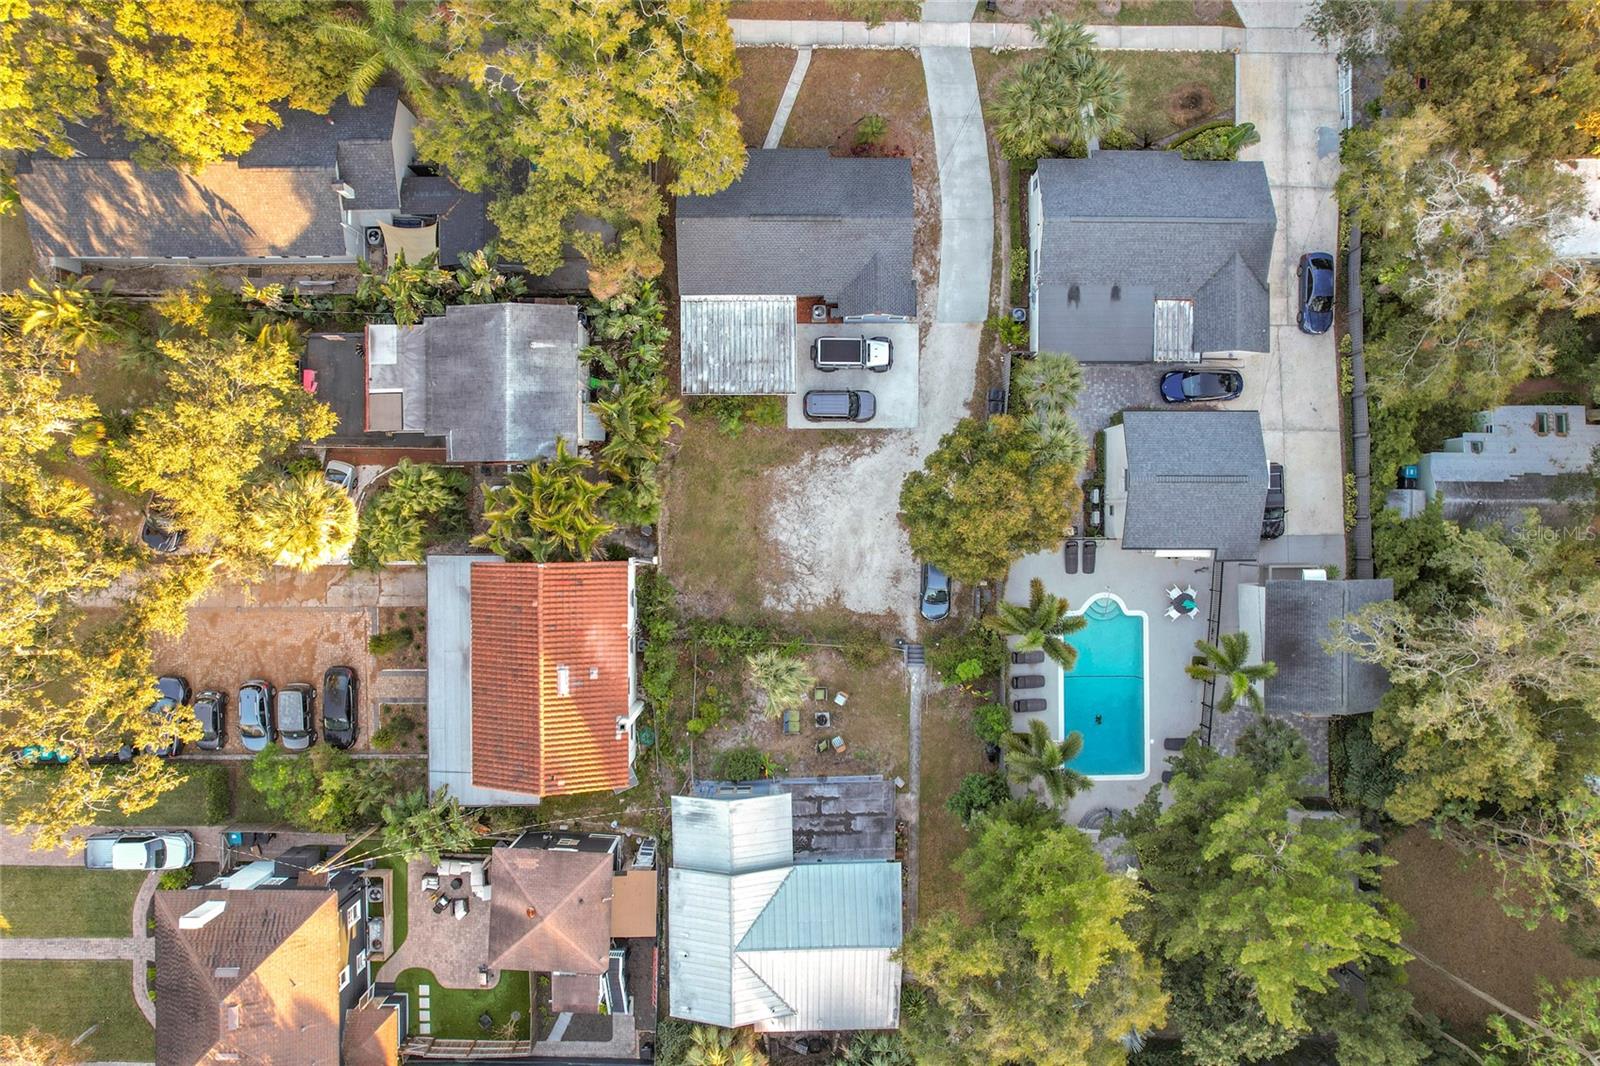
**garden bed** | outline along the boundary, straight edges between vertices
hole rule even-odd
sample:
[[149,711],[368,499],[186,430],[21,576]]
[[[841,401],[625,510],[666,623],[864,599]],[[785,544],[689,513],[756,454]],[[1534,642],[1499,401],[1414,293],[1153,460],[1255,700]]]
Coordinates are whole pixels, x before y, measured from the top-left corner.
[[409,639],[396,642],[394,646],[375,655],[376,670],[401,669],[425,669],[427,665],[427,613],[425,607],[379,607],[375,637],[393,633],[409,633]]

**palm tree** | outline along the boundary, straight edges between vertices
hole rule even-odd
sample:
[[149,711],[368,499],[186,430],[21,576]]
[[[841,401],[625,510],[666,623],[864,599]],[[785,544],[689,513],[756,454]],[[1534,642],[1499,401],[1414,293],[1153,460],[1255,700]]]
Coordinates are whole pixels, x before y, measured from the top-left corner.
[[748,1028],[726,1029],[709,1025],[695,1025],[691,1032],[689,1045],[684,1054],[685,1066],[766,1066],[766,1058],[757,1047],[754,1031]]
[[1041,441],[1036,453],[1042,461],[1067,465],[1075,469],[1082,469],[1088,454],[1088,446],[1075,421],[1064,413],[1051,411],[1041,414],[1035,413],[1024,416],[1023,425],[1037,435]]
[[1029,733],[1013,733],[1005,740],[1007,776],[1016,784],[1027,785],[1036,780],[1040,781],[1052,803],[1060,806],[1078,793],[1092,786],[1091,779],[1065,765],[1081,753],[1083,746],[1083,735],[1073,730],[1061,742],[1053,741],[1043,720],[1034,719],[1029,722]]
[[1065,135],[1062,86],[1043,65],[1027,64],[1001,83],[994,108],[993,124],[996,137],[1004,153],[1012,159],[1025,160],[1048,153],[1052,140]]
[[258,496],[250,515],[250,524],[256,535],[256,544],[265,556],[279,564],[306,572],[329,562],[349,551],[357,535],[358,517],[353,500],[343,489],[327,482],[319,471],[310,471],[295,478],[283,480],[270,485]]
[[364,56],[349,72],[345,92],[352,104],[362,106],[366,95],[386,71],[394,71],[409,92],[420,97],[433,89],[428,73],[438,64],[434,49],[419,39],[417,32],[420,24],[429,15],[430,5],[399,0],[364,0],[365,17],[340,12],[329,15],[317,26],[316,35],[326,44],[350,49]]
[[127,305],[112,297],[109,283],[102,289],[95,289],[89,277],[81,276],[46,287],[31,277],[28,283],[29,293],[10,298],[20,307],[22,320],[19,328],[24,335],[38,332],[54,336],[68,349],[77,353],[118,336],[128,316]]
[[750,655],[746,660],[750,684],[763,693],[766,700],[765,717],[776,719],[788,710],[800,706],[816,679],[802,660],[786,655],[775,648]]
[[1014,376],[1014,389],[1018,394],[1023,405],[1042,415],[1048,412],[1067,413],[1073,408],[1081,391],[1084,379],[1081,364],[1069,354],[1041,352],[1030,359],[1021,362]]
[[488,526],[486,532],[472,538],[472,543],[509,557],[523,557],[545,562],[560,557],[582,560],[591,557],[599,540],[615,528],[596,513],[596,506],[608,487],[606,482],[591,482],[585,475],[589,464],[581,457],[568,454],[564,440],[558,440],[556,456],[523,472],[511,473],[505,486],[486,489],[482,516]]
[[668,397],[658,385],[625,387],[616,398],[597,400],[590,405],[607,431],[607,438],[598,455],[606,472],[622,479],[632,478],[636,463],[655,463],[661,459],[666,442],[675,428],[683,424],[678,400]]
[[1273,662],[1249,663],[1249,638],[1244,632],[1221,635],[1219,647],[1200,640],[1195,641],[1195,648],[1204,661],[1192,663],[1185,670],[1194,679],[1217,683],[1221,691],[1215,701],[1215,709],[1220,712],[1229,712],[1242,698],[1258,713],[1264,712],[1264,702],[1258,684],[1275,676],[1278,669]]
[[1106,132],[1120,127],[1128,98],[1123,70],[1096,54],[1085,53],[1073,57],[1069,65],[1069,74],[1073,97],[1070,109],[1075,120],[1077,138],[1090,148],[1096,148],[1100,137]]
[[1017,650],[1043,650],[1048,657],[1066,670],[1072,669],[1076,662],[1077,650],[1062,639],[1066,635],[1080,631],[1086,624],[1082,616],[1070,613],[1070,606],[1066,599],[1046,593],[1042,579],[1034,578],[1031,583],[1029,604],[1024,607],[1002,601],[996,605],[995,614],[985,620],[985,624],[1003,636],[1018,637]]

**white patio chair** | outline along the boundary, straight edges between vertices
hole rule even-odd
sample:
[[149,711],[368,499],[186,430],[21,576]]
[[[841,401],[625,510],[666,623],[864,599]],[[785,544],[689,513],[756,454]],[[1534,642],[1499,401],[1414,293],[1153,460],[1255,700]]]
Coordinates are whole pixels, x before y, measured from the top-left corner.
[[1165,613],[1169,620],[1177,620],[1180,613],[1175,607],[1169,607]]
[[1184,595],[1191,599],[1196,599],[1196,594],[1195,589],[1191,586],[1183,589]]
[[1181,591],[1179,587],[1175,584],[1165,590],[1169,599],[1176,599]]

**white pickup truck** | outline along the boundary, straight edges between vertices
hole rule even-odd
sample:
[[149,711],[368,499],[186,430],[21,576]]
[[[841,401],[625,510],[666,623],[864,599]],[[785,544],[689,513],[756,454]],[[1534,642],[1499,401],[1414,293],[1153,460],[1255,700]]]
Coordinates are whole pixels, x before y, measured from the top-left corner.
[[190,833],[179,831],[139,831],[98,835],[88,838],[84,854],[85,866],[89,869],[135,870],[166,870],[184,867],[193,862],[195,853],[194,839]]

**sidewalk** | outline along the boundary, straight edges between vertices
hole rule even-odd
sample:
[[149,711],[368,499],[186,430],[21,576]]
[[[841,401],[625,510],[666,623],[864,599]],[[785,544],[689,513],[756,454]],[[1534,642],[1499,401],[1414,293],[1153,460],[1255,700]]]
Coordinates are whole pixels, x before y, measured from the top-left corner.
[[[774,20],[730,19],[736,45],[747,46],[870,48],[916,48],[931,47],[1019,49],[1038,47],[1036,36],[1026,24],[994,22],[890,22],[869,28],[864,23],[826,20]],[[1253,31],[1227,26],[1132,26],[1098,25],[1088,27],[1101,48],[1115,50],[1190,51],[1237,51],[1245,46],[1247,32],[1273,36],[1274,51],[1322,51],[1304,32],[1292,28],[1267,27]]]
[[119,960],[132,961],[144,955],[140,944],[132,938],[9,938],[0,938],[0,960]]

